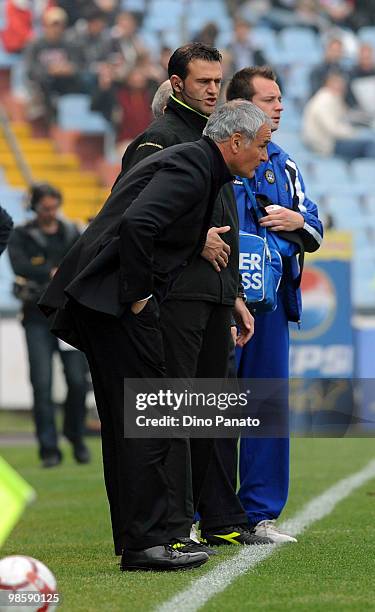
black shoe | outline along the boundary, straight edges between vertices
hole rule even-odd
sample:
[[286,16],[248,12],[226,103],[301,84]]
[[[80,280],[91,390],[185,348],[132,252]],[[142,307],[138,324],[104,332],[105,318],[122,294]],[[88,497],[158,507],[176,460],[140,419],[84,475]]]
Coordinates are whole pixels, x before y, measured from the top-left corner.
[[76,461],[81,464],[86,464],[90,462],[91,457],[90,452],[87,446],[82,442],[78,443],[73,445],[73,454]]
[[42,467],[45,468],[50,468],[58,466],[62,461],[62,454],[60,453],[54,453],[43,458],[42,461]]
[[186,570],[198,567],[205,563],[209,558],[207,554],[203,552],[195,553],[183,553],[173,549],[171,545],[161,545],[137,551],[125,549],[123,552],[120,567],[122,571],[135,571],[139,570],[146,571],[167,571]]
[[196,542],[196,541],[188,537],[180,537],[182,538],[177,538],[173,540],[172,545],[173,549],[183,553],[189,553],[204,552],[210,556],[214,556],[218,552],[212,549],[200,542]]
[[239,526],[231,526],[229,527],[220,528],[209,532],[202,532],[202,541],[210,545],[259,545],[270,544],[273,542],[270,538],[257,535],[247,528]]

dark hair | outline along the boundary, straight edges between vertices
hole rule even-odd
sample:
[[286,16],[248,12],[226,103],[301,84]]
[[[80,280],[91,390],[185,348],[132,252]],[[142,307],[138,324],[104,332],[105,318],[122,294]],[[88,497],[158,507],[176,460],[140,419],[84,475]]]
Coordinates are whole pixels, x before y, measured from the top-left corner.
[[83,17],[86,21],[90,21],[99,19],[105,22],[107,21],[107,13],[106,13],[98,7],[94,5],[90,5],[85,9],[83,13]]
[[234,74],[228,85],[226,93],[226,97],[228,101],[240,98],[251,101],[255,93],[253,85],[253,79],[258,76],[276,82],[276,74],[270,66],[266,65],[262,66],[247,67]]
[[29,206],[31,210],[36,211],[37,206],[43,198],[47,196],[55,198],[59,201],[60,205],[62,201],[62,195],[60,191],[51,185],[47,183],[37,183],[32,185],[30,189],[30,193]]
[[188,65],[192,60],[199,59],[211,62],[222,62],[222,57],[219,51],[215,48],[199,42],[193,42],[178,48],[174,52],[171,56],[168,63],[168,74],[169,78],[174,74],[178,76],[183,80],[185,79],[188,73]]

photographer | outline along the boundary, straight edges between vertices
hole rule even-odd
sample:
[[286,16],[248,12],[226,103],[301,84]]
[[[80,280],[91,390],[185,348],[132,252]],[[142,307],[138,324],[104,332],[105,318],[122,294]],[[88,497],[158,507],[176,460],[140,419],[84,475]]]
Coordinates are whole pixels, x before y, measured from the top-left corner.
[[14,293],[22,302],[22,321],[25,332],[29,360],[30,378],[33,389],[34,400],[33,413],[39,447],[39,453],[43,467],[54,467],[62,461],[62,454],[58,447],[57,435],[52,397],[52,364],[54,352],[58,351],[63,365],[68,390],[65,406],[63,433],[73,445],[74,456],[77,462],[86,464],[89,460],[89,452],[83,441],[87,367],[84,355],[59,341],[49,332],[47,321],[38,308],[37,301],[56,271],[57,267],[67,252],[79,237],[80,233],[76,226],[58,216],[62,200],[61,193],[49,184],[39,184],[32,187],[30,197],[30,209],[35,212],[35,218],[14,229],[9,244],[9,255],[16,277],[14,285]]

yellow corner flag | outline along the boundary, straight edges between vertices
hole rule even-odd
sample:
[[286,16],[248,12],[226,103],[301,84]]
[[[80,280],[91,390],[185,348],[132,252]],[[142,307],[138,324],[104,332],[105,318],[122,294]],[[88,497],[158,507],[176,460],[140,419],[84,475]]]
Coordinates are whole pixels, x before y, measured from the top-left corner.
[[35,492],[31,487],[5,460],[0,457],[0,548],[23,512],[25,506],[35,498]]

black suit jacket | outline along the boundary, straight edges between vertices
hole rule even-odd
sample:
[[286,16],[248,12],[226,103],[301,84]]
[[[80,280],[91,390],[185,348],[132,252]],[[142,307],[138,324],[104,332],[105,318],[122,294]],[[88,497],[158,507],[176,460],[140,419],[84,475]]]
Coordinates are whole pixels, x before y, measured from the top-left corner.
[[[230,255],[228,265],[218,273],[207,260],[202,257],[196,257],[191,265],[186,268],[176,281],[169,295],[169,299],[206,301],[233,306],[239,291],[242,287],[238,266],[239,259],[238,244],[238,235],[239,229],[238,222],[237,207],[232,185],[228,182],[222,188],[215,204],[210,222],[210,227],[230,226],[231,230],[220,237],[230,246]],[[200,139],[208,118],[176,100],[170,97],[163,115],[156,120],[128,146],[122,160],[122,172],[124,173],[140,161],[160,150],[180,143],[196,141]]]
[[219,149],[209,138],[204,137],[196,142],[173,146],[140,162],[118,180],[103,208],[64,259],[38,305],[51,320],[51,331],[74,346],[79,346],[65,307],[70,297],[89,308],[115,316],[121,316],[127,304],[146,297],[152,293],[160,300],[164,298],[180,272],[203,248],[215,200],[221,186],[232,179]]

